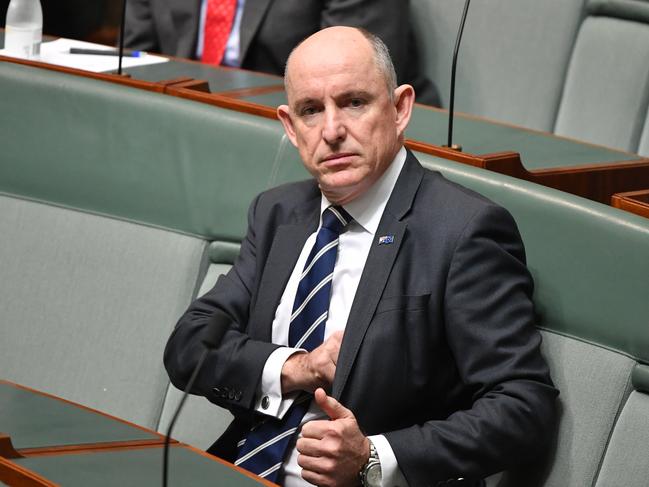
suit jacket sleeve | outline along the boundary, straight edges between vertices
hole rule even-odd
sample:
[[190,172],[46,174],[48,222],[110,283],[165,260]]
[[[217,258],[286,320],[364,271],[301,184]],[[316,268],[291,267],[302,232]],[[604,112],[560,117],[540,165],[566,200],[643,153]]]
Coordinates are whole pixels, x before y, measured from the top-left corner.
[[240,254],[232,269],[225,275],[220,276],[214,288],[193,303],[180,319],[167,344],[164,355],[164,362],[171,381],[177,388],[184,389],[203,349],[201,339],[215,309],[219,309],[231,317],[231,324],[219,347],[210,352],[193,388],[192,393],[204,396],[211,401],[231,410],[235,415],[254,408],[255,394],[268,356],[276,349],[277,345],[251,338],[247,332],[252,292],[257,271],[257,254],[255,234],[255,209],[261,197],[257,197],[250,207],[248,232],[241,246]]
[[552,434],[555,417],[555,399],[557,392],[552,385],[547,366],[539,351],[540,337],[533,325],[532,280],[526,268],[523,246],[514,221],[507,211],[497,206],[489,205],[480,210],[468,222],[453,251],[443,295],[444,331],[460,381],[456,391],[451,390],[448,395],[459,398],[459,407],[447,417],[428,421],[385,434],[410,485],[429,485],[431,481],[460,478],[481,478],[497,471],[513,467],[539,452],[548,442]]
[[124,39],[125,46],[132,49],[160,52],[160,46],[150,0],[129,0],[126,4],[126,13]]

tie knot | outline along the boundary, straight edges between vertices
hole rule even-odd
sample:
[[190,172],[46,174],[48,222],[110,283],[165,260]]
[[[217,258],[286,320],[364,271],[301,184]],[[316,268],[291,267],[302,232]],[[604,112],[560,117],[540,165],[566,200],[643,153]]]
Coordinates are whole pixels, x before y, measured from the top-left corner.
[[338,234],[340,234],[345,227],[351,222],[352,218],[341,206],[329,206],[324,211],[322,217],[322,227],[326,228]]

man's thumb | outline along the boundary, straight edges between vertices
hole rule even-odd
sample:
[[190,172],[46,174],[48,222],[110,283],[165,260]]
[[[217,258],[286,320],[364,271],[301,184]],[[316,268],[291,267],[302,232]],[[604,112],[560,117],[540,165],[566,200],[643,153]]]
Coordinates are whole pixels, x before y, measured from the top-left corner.
[[315,399],[317,404],[327,415],[330,419],[334,420],[353,417],[353,413],[338,402],[335,398],[328,396],[323,388],[318,388],[315,392]]

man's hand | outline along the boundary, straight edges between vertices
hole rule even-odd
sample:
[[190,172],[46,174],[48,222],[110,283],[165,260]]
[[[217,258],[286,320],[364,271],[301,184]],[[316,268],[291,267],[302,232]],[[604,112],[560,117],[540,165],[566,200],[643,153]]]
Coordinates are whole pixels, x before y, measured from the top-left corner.
[[321,487],[339,487],[356,486],[360,484],[359,473],[368,460],[370,452],[369,439],[360,431],[355,417],[352,412],[343,406],[333,398],[327,395],[323,389],[316,389],[315,394],[316,404],[332,419],[307,422],[302,428],[302,437],[297,441],[298,463],[302,468],[302,476],[306,481]]
[[333,380],[343,335],[343,331],[336,331],[318,347],[309,353],[297,353],[289,357],[282,368],[281,377],[282,393],[284,394],[299,390],[312,393],[319,387],[330,390]]

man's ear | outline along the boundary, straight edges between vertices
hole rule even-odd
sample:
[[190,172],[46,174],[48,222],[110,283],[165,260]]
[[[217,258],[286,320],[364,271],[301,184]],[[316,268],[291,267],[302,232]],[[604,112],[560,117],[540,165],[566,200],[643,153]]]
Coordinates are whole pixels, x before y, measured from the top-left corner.
[[291,120],[290,111],[288,105],[280,105],[277,109],[277,115],[283,126],[286,134],[289,139],[294,146],[297,147],[297,139],[292,119]]
[[402,136],[410,120],[415,99],[415,93],[414,89],[411,85],[405,84],[396,88],[394,92],[394,100],[396,111],[396,124],[398,136]]

